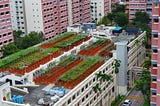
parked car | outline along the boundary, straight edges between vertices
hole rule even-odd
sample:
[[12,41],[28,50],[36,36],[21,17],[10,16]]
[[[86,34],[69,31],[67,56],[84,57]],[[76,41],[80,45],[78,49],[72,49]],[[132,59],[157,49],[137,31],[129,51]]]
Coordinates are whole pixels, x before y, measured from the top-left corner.
[[130,106],[132,103],[130,100],[126,99],[123,104],[122,106]]

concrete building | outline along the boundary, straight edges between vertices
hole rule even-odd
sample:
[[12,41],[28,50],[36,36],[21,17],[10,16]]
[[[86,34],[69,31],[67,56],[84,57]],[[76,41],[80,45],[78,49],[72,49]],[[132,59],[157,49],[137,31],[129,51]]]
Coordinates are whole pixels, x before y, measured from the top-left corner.
[[25,21],[26,23],[25,19],[24,4],[24,0],[10,0],[11,15],[12,19],[12,29],[15,30],[21,30],[24,35],[26,32],[26,28],[25,30],[26,26],[26,25]]
[[[89,105],[87,106],[100,105],[102,102],[102,105],[106,106],[110,106],[112,101],[115,99],[115,95],[119,95],[115,93],[117,89],[116,88],[116,76],[114,70],[114,56],[109,57],[111,58],[106,58],[99,67],[95,70],[83,80],[79,83],[73,88],[71,89],[67,88],[67,93],[57,101],[54,105],[55,106],[68,106],[79,105],[84,106]],[[26,87],[29,86],[29,87],[34,86],[34,78],[38,77],[43,69],[46,69],[51,64],[55,62],[59,62],[60,60],[66,56],[68,56],[74,52],[75,53],[74,57],[84,46],[86,47],[91,46],[93,42],[95,42],[99,39],[91,37],[89,40],[85,41],[81,44],[80,44],[68,51],[59,56],[54,58],[50,61],[31,71],[32,72],[25,73],[25,75],[19,76],[18,76],[14,74],[9,74],[1,77],[0,80],[1,81],[6,81],[4,80],[9,79],[11,80],[13,85],[16,86],[20,85],[18,84],[14,83],[17,81],[22,82],[22,86]],[[43,86],[38,87],[36,91],[37,94],[33,93],[34,92],[27,94],[27,97],[24,96],[24,101],[27,101],[27,103],[30,103],[31,106],[36,106],[37,102],[37,97],[39,98],[44,97],[44,98],[49,96],[45,94],[44,89],[52,88],[54,85],[55,84],[50,84],[45,87]],[[104,81],[96,80],[97,75],[95,74],[98,73],[101,72],[111,76],[113,80],[114,81]],[[97,83],[101,83],[100,84],[102,91],[103,92],[99,92],[95,93],[93,89],[93,85],[94,87]],[[29,106],[26,104],[16,104],[7,100],[8,101],[4,102],[9,104],[3,106],[12,106],[16,105],[21,106]],[[36,99],[34,98],[36,97],[31,95],[37,95]],[[27,100],[32,101],[34,102],[28,102],[29,101]],[[37,91],[39,89],[38,93]]]
[[135,17],[135,13],[138,11],[146,12],[147,4],[146,0],[130,0],[129,3],[129,20],[133,20]]
[[[0,48],[4,45],[8,44],[9,43],[13,42],[13,37],[12,26],[11,22],[10,7],[9,0],[1,0],[0,3]],[[0,53],[0,57],[2,57],[2,53]]]
[[111,5],[110,7],[111,1],[109,0],[91,0],[91,15],[92,21],[98,22],[106,15],[107,15],[108,12],[111,12],[111,7],[110,9]]
[[160,18],[160,4],[159,0],[155,0],[153,1],[152,2],[152,38],[151,40],[152,44],[151,42],[152,46],[151,44],[152,51],[152,55],[151,62],[152,60],[151,69],[151,92],[150,105],[153,106],[159,106],[160,104],[160,87],[159,89],[160,83],[160,74],[159,70],[160,68],[159,61],[160,63],[159,56],[160,53],[159,52],[160,47],[159,42],[160,26],[159,27],[160,21],[159,22]]
[[[134,37],[136,36],[124,38],[124,40],[122,36],[121,37],[119,37],[123,39],[119,39],[117,43],[116,41],[116,59],[120,60],[121,62],[121,66],[120,66],[118,75],[117,80],[117,84],[119,92],[119,94],[124,95],[127,93],[127,86],[131,86],[133,85],[135,80],[134,77],[135,77],[134,74],[133,68],[138,66],[138,67],[142,65],[145,59],[145,53],[146,55],[145,48],[142,43],[142,40],[143,42],[145,35],[146,37],[146,32],[144,32],[140,34],[135,38]],[[140,41],[139,42],[139,44],[135,44],[136,40]]]
[[91,10],[90,4],[90,0],[84,0],[86,1],[82,0],[68,0],[68,18],[69,24],[70,26],[74,24],[79,24],[91,22],[91,17],[90,12],[91,12],[90,8]]
[[27,34],[28,33],[32,31],[41,32],[41,30],[44,34],[44,37],[46,40],[51,38],[55,36],[59,33],[62,33],[66,31],[68,24],[67,3],[66,1],[56,1],[58,2],[51,0],[32,0],[26,0],[24,1],[25,7],[26,25]]

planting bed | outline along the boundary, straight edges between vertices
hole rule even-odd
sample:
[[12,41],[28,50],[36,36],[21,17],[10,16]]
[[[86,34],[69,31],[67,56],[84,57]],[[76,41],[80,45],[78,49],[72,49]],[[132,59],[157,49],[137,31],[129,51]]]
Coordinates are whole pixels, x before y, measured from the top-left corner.
[[67,88],[73,88],[79,83],[82,81],[93,72],[98,68],[104,63],[103,59],[100,57],[95,56],[93,57],[89,57],[79,64],[71,69],[65,73],[60,77],[58,78],[59,80],[55,83],[57,86],[61,86],[62,85],[66,87]]
[[49,41],[48,42],[41,45],[39,46],[42,48],[51,48],[56,44],[63,41],[73,37],[74,36],[75,36],[77,35],[71,32],[67,32],[62,35],[60,35],[53,39]]
[[75,46],[76,46],[82,43],[82,42],[87,40],[91,38],[90,37],[77,35],[72,33],[66,33],[62,35],[61,36],[54,39],[37,47],[33,47],[23,50],[5,58],[0,60],[0,69],[4,71],[6,71],[6,70],[12,73],[16,73],[17,74],[22,75],[26,72],[29,72],[33,70],[41,65],[46,63],[51,60],[51,59],[59,56],[65,51],[67,51]]
[[97,55],[102,56],[103,56],[107,57],[113,54],[110,52],[110,51],[114,49],[115,49],[115,47],[113,43],[109,43],[111,44],[107,45],[105,49],[98,53],[100,54]]
[[57,80],[58,76],[59,77],[70,69],[78,64],[82,61],[84,60],[77,56],[70,56],[68,57],[67,57],[62,60],[57,64],[59,65],[52,64],[45,70],[40,71],[42,72],[39,77],[37,77],[33,80],[37,83],[40,83],[47,84],[51,83],[56,80]]
[[94,55],[103,48],[110,43],[112,42],[109,40],[104,39],[100,39],[94,43],[86,48],[82,50],[77,54],[81,55],[85,55],[92,56]]

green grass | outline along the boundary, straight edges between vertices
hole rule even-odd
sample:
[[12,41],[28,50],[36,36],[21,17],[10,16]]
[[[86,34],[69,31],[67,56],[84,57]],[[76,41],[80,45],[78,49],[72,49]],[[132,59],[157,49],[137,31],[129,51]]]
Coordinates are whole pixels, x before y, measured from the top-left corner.
[[98,62],[102,61],[102,58],[97,56],[92,56],[94,57],[89,57],[85,60],[76,66],[72,68],[72,69],[68,71],[59,78],[59,80],[66,81],[70,81],[75,79],[81,75],[88,69],[92,66],[96,64]]
[[4,68],[4,67],[8,66],[8,64],[12,63],[12,62],[17,60],[18,59],[19,59],[24,56],[28,54],[38,50],[40,48],[38,47],[30,47],[30,48],[23,50],[20,51],[6,57],[0,60],[0,68]]
[[[22,69],[25,67],[23,66],[28,66],[35,62],[39,61],[40,60],[49,55],[49,53],[53,53],[59,50],[58,48],[51,48],[43,49],[37,48],[39,49],[34,49],[34,51],[29,51],[31,52],[27,51],[27,55],[26,53],[19,55],[18,54],[18,58],[11,59],[13,60],[8,63],[3,65],[6,65],[6,67],[8,66],[12,68],[17,68]],[[14,54],[13,56],[15,56]],[[9,57],[8,59],[10,59]],[[17,57],[17,54],[16,55]]]

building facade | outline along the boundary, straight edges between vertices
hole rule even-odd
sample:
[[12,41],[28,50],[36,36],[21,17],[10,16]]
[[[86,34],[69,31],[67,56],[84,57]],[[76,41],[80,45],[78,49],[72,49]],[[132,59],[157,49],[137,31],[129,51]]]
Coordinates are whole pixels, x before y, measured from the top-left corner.
[[159,62],[160,62],[159,59],[159,53],[160,55],[159,51],[160,47],[159,40],[160,28],[159,30],[160,26],[159,27],[160,21],[159,22],[160,17],[160,4],[159,0],[156,0],[152,1],[152,38],[151,40],[152,44],[151,42],[152,46],[151,44],[152,51],[152,55],[151,62],[152,60],[151,69],[151,96],[150,101],[151,106],[159,106],[160,104],[160,87],[159,89],[160,83],[160,79],[159,81],[160,77],[160,72],[158,70],[160,69]]
[[91,15],[92,21],[99,22],[106,14],[107,16],[107,13],[111,11],[110,5],[111,1],[109,0],[91,0]]
[[[9,0],[1,0],[0,3],[0,48],[4,45],[9,44],[7,43],[13,42],[13,37],[12,26],[11,22],[10,7]],[[0,53],[0,57],[2,57],[2,53]]]
[[68,0],[68,18],[69,24],[70,26],[74,24],[79,24],[91,22],[91,15],[90,15],[91,13],[90,0],[84,0],[86,1],[82,0]]
[[[57,106],[99,106],[102,102],[102,106],[110,106],[112,101],[114,100],[116,94],[117,95],[118,95],[116,89],[116,76],[114,72],[114,56],[107,61],[100,67],[94,72],[90,75],[73,89],[61,99],[54,105]],[[111,81],[105,82],[101,82],[101,87],[102,91],[98,93],[96,93],[94,92],[92,87],[97,83],[96,76],[95,74],[99,72],[100,70],[103,73],[107,73],[105,74],[111,75],[114,80],[113,82]]]
[[26,33],[25,26],[26,26],[25,19],[24,4],[23,0],[10,0],[11,15],[12,19],[12,29],[15,30],[21,30],[24,35]]
[[51,38],[57,35],[57,34],[65,32],[67,28],[68,24],[67,4],[68,3],[64,0],[60,1],[46,0],[26,0],[24,1],[25,7],[25,11],[26,23],[26,27],[27,33],[31,32],[32,31],[40,32],[42,31],[46,40]]
[[130,0],[129,3],[129,20],[133,20],[135,17],[135,13],[138,11],[146,12],[146,8],[148,6],[146,6],[147,4],[146,0]]

